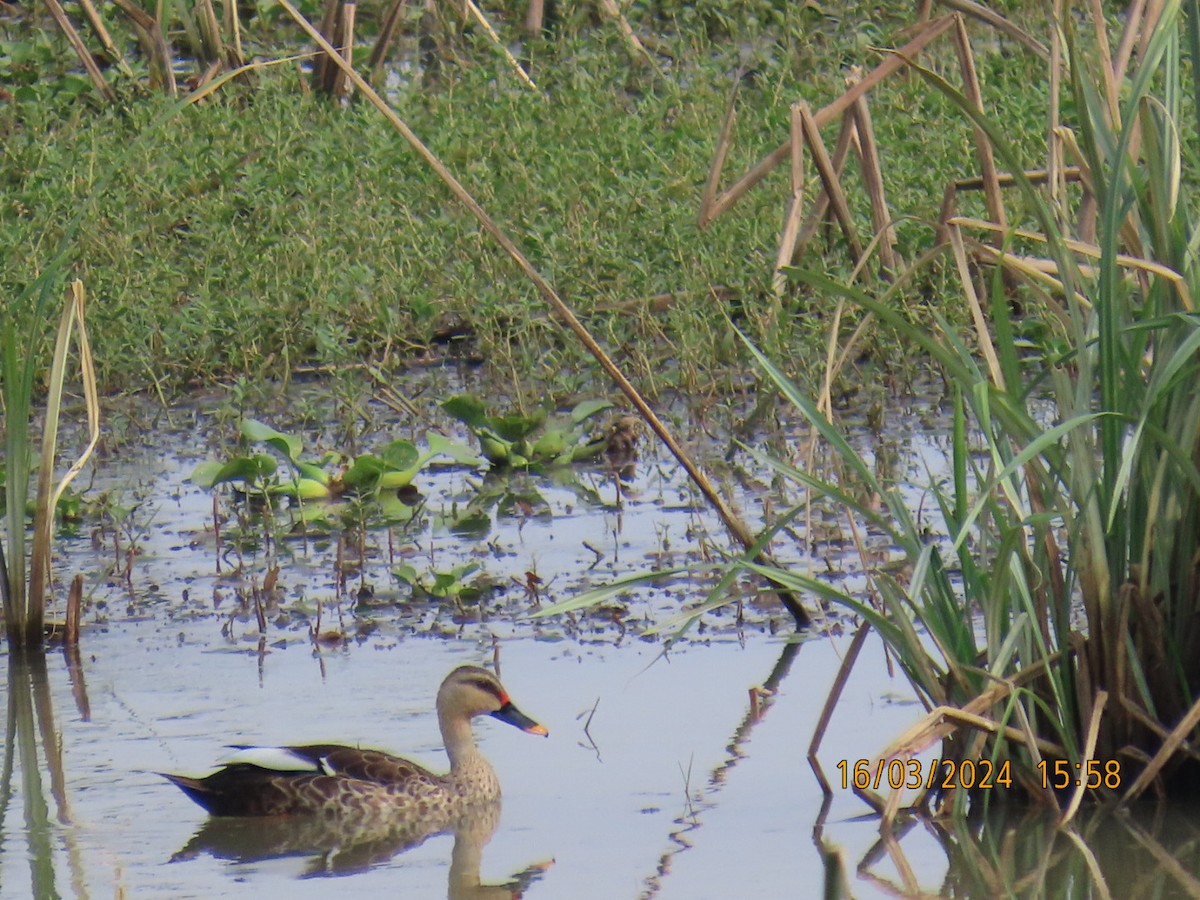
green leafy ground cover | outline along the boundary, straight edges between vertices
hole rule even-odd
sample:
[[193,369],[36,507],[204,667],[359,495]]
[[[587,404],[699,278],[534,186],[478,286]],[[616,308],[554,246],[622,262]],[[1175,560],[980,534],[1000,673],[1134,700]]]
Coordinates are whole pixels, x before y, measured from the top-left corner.
[[[112,106],[68,88],[70,54],[54,32],[5,20],[0,34],[51,48],[8,77],[26,88],[0,104],[0,304],[17,317],[16,296],[48,264],[72,215],[85,206],[83,225],[69,245],[67,274],[84,279],[90,293],[89,321],[101,383],[109,392],[157,388],[163,395],[240,376],[286,377],[303,369],[363,361],[393,366],[450,352],[433,342],[454,334],[465,353],[527,380],[567,391],[596,373],[591,361],[553,322],[530,286],[375,111],[358,102],[343,108],[304,89],[305,78],[292,63],[256,73],[252,84],[231,83],[202,105],[172,110],[171,101],[112,75],[122,100]],[[612,26],[565,19],[556,36],[529,45],[527,59],[544,98],[523,88],[490,44],[468,35],[433,87],[396,69],[389,95],[396,109],[512,235],[646,391],[719,389],[747,360],[727,326],[728,315],[800,373],[817,366],[832,298],[791,286],[778,324],[764,315],[788,188],[785,165],[705,231],[696,226],[697,209],[734,71],[747,65],[726,184],[788,136],[789,104],[803,97],[816,109],[842,92],[848,66],[874,67],[912,18],[910,6],[840,5],[836,11],[795,4],[733,3],[633,7],[630,21],[643,33],[656,32],[674,54],[657,75],[635,68]],[[946,180],[975,172],[970,130],[946,102],[916,79],[900,77],[874,91],[871,101],[893,213],[920,220],[899,225],[899,251],[910,258],[932,242],[932,228]],[[1027,53],[973,23],[985,94],[1017,138],[1027,132],[1031,167],[1044,129],[1044,78]],[[921,320],[941,305],[936,273],[903,296],[912,319]],[[852,266],[841,240],[833,237],[811,248],[834,277],[845,277]],[[846,178],[863,231],[870,223],[857,176]],[[864,346],[894,361],[895,341],[881,330]],[[948,43],[923,58],[957,77]],[[503,34],[515,38],[517,17],[497,17]],[[282,56],[299,48],[295,39],[260,54]],[[393,58],[415,61],[416,50],[400,46]],[[365,27],[379,11],[364,4]]]

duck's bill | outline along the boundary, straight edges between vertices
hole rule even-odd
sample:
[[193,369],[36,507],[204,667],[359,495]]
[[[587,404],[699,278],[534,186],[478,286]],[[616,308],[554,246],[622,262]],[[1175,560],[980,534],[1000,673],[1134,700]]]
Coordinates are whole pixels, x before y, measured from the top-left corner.
[[491,713],[493,717],[514,726],[527,733],[544,736],[548,736],[548,730],[543,726],[522,713],[514,704],[508,702],[498,710]]

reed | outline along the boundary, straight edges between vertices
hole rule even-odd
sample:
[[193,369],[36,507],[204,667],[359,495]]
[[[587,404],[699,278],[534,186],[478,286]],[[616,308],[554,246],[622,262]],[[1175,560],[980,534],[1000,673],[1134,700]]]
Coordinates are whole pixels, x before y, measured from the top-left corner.
[[[5,447],[8,470],[6,482],[6,528],[4,545],[0,545],[0,573],[3,577],[3,604],[7,636],[11,646],[40,646],[44,638],[45,591],[50,579],[50,564],[56,507],[60,497],[89,459],[99,437],[99,401],[91,352],[84,321],[85,289],[78,279],[71,284],[59,322],[51,366],[47,377],[43,432],[37,466],[38,479],[34,507],[34,523],[27,567],[25,517],[33,469],[34,449],[30,431],[38,373],[34,348],[39,345],[38,324],[43,321],[52,279],[41,280],[29,333],[23,333],[20,320],[11,314],[0,326],[0,351],[3,357],[3,376],[0,386],[5,412]],[[73,338],[77,349],[79,369],[87,408],[89,443],[56,484],[54,480],[63,392]]]
[[[1024,173],[1004,127],[934,72],[912,64],[932,89],[952,99],[1007,168],[1029,219],[1022,228],[958,217],[947,221],[948,243],[925,258],[945,257],[957,268],[975,329],[967,340],[941,318],[933,331],[909,323],[896,299],[912,268],[884,291],[871,294],[812,271],[791,270],[789,275],[859,306],[937,362],[952,388],[954,409],[949,479],[932,478],[928,490],[940,512],[946,539],[932,541],[895,486],[883,482],[822,408],[800,391],[766,355],[749,347],[765,377],[819,432],[834,462],[821,474],[746,448],[807,495],[834,501],[846,510],[853,528],[885,533],[907,561],[906,578],[868,567],[870,598],[851,596],[804,572],[770,573],[798,591],[810,591],[859,615],[880,633],[930,713],[881,755],[905,760],[939,743],[941,757],[1009,763],[1014,784],[1060,805],[1064,821],[1074,815],[1084,791],[1131,801],[1155,783],[1197,784],[1200,760],[1193,743],[1200,720],[1200,569],[1195,560],[1200,534],[1200,322],[1195,313],[1200,231],[1180,185],[1193,178],[1180,138],[1200,110],[1200,88],[1185,77],[1184,57],[1198,58],[1200,38],[1185,26],[1179,0],[1131,16],[1117,53],[1110,54],[1103,20],[1081,35],[1068,14],[1060,19],[1066,79],[1077,119],[1067,125],[1053,120],[1051,157],[1059,151],[1080,169],[1084,195],[1034,184]],[[943,793],[943,806],[963,811],[969,797],[987,798],[991,791]],[[869,799],[888,815],[895,812],[898,797]],[[1059,773],[1099,773],[1081,786]],[[1025,317],[1013,316],[1013,292],[1020,296]],[[760,563],[742,562],[739,567],[764,573]]]

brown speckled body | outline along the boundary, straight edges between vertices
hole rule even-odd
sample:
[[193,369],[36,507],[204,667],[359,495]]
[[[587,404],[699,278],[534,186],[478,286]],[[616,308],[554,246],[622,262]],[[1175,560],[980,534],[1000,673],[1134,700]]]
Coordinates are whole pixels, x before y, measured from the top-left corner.
[[440,687],[437,703],[439,723],[450,763],[450,772],[440,776],[410,761],[379,751],[329,744],[283,747],[296,762],[308,762],[308,770],[283,771],[248,762],[234,762],[205,778],[165,775],[211,814],[222,816],[326,815],[333,816],[406,815],[432,824],[451,821],[469,807],[494,802],[501,796],[497,774],[475,745],[470,721],[477,715],[489,714],[530,733],[546,735],[546,730],[517,710],[496,678],[485,669],[466,666],[453,670]]

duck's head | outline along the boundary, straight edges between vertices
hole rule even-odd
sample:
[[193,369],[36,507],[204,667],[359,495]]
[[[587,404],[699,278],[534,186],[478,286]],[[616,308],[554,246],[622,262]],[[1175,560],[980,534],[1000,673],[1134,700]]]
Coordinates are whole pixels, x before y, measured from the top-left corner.
[[501,683],[491,672],[477,666],[461,666],[450,673],[443,682],[438,692],[437,705],[439,716],[444,719],[470,719],[482,715],[489,715],[528,733],[547,736],[549,730],[521,712],[513,703]]

